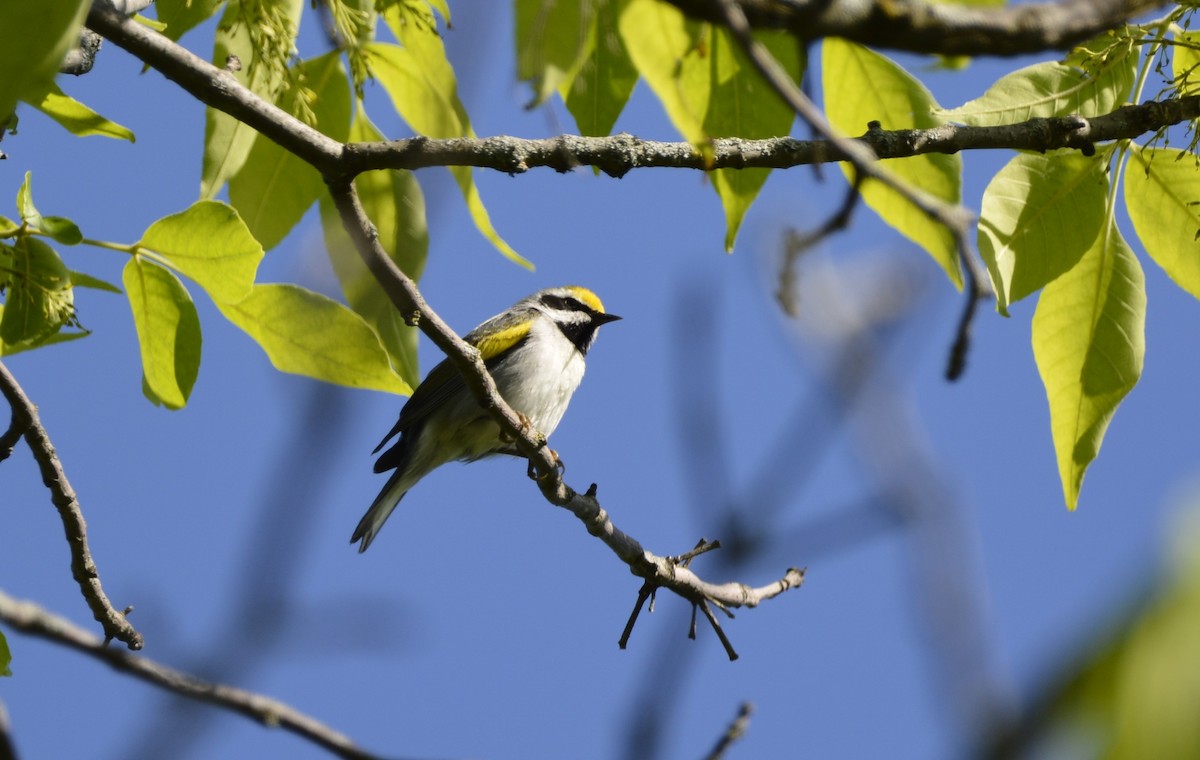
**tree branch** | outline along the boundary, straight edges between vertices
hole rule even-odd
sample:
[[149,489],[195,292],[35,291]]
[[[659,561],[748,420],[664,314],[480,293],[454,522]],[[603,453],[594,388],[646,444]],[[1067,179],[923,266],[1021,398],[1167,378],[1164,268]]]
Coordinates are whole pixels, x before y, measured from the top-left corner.
[[[942,4],[919,0],[738,0],[737,4],[753,28],[786,30],[804,42],[827,37],[838,37],[874,47],[928,54],[980,56],[1009,56],[1064,49],[1121,24],[1142,13],[1169,4],[1161,0],[1064,0],[1045,4],[990,7]],[[693,18],[724,24],[722,11],[710,0],[665,0]]]
[[143,637],[128,621],[126,615],[113,607],[103,590],[87,539],[87,528],[77,497],[68,480],[55,450],[39,418],[37,410],[4,364],[0,361],[0,390],[13,408],[14,419],[20,418],[24,427],[23,435],[40,469],[44,483],[51,493],[51,499],[62,520],[71,554],[72,574],[95,618],[101,625],[107,639],[121,640],[132,650],[142,649]]
[[108,647],[105,642],[65,619],[55,615],[33,603],[16,599],[0,591],[0,619],[14,630],[65,646],[105,662],[116,670],[127,673],[167,691],[236,712],[269,727],[279,727],[318,745],[341,757],[357,760],[368,760],[379,757],[359,748],[347,737],[313,718],[281,702],[256,693],[217,683],[212,683],[146,658]]
[[[112,8],[107,0],[95,0],[87,25],[177,83],[201,102],[228,113],[305,160],[331,179],[346,181],[365,171],[377,169],[416,169],[439,166],[472,166],[517,174],[542,166],[565,172],[581,166],[595,166],[615,178],[639,168],[685,168],[704,170],[727,168],[782,168],[848,160],[855,144],[867,147],[880,159],[902,158],[929,153],[954,153],[966,150],[995,149],[1047,151],[1063,148],[1085,149],[1089,144],[1116,139],[1131,139],[1147,132],[1200,116],[1200,95],[1124,107],[1103,116],[1085,119],[1077,116],[1032,119],[1012,125],[985,127],[950,125],[924,130],[871,129],[853,141],[801,140],[786,137],[752,140],[733,138],[713,139],[713,156],[703,157],[687,142],[648,141],[626,134],[609,137],[562,136],[542,139],[507,137],[433,139],[418,137],[383,142],[340,144],[287,114],[240,85],[230,72],[222,70]],[[707,8],[714,0],[700,0]]]

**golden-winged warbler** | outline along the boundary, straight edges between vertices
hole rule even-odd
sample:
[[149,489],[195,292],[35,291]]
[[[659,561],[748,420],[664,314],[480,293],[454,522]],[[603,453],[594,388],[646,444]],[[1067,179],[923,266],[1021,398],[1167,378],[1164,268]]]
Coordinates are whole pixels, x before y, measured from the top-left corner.
[[[586,355],[601,325],[621,318],[605,312],[602,302],[593,292],[580,286],[543,289],[486,321],[464,336],[464,340],[478,349],[504,400],[534,429],[547,437],[556,429],[584,375]],[[372,453],[376,453],[398,434],[400,439],[379,457],[374,468],[376,473],[395,470],[355,529],[350,543],[359,542],[359,553],[367,549],[401,498],[424,476],[449,460],[472,461],[495,454],[522,455],[511,441],[502,439],[498,425],[468,390],[458,369],[445,359],[425,377],[402,408],[397,422]]]

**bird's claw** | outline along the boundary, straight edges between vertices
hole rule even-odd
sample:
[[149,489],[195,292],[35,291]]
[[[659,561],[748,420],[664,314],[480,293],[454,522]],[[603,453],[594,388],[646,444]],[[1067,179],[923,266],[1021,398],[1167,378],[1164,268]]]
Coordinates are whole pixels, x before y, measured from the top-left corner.
[[[553,461],[553,466],[560,478],[565,474],[565,464],[554,449],[546,449]],[[531,479],[541,482],[550,477],[550,473],[547,473],[539,475],[536,471],[534,462],[530,459],[527,469],[527,476]]]

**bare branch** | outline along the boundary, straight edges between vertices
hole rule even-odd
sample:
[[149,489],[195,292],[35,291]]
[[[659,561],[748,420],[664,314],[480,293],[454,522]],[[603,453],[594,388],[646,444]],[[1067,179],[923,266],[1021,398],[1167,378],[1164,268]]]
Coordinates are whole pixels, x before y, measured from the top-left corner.
[[63,645],[105,662],[116,670],[124,672],[172,693],[224,708],[248,717],[268,727],[278,727],[297,735],[326,749],[340,757],[358,760],[370,760],[378,756],[360,749],[347,737],[313,718],[269,697],[222,684],[209,682],[144,657],[108,647],[105,642],[65,619],[55,615],[33,603],[16,599],[0,591],[0,619],[14,630]]
[[0,361],[0,390],[14,410],[14,419],[18,416],[24,421],[24,436],[40,469],[44,483],[51,493],[51,499],[62,520],[71,554],[72,574],[95,618],[101,625],[107,638],[122,641],[132,650],[142,649],[143,637],[128,621],[126,615],[113,607],[103,589],[88,545],[86,524],[76,495],[68,480],[55,450],[39,418],[37,410],[7,368]]
[[798,140],[786,137],[752,140],[729,138],[713,140],[713,156],[701,156],[688,142],[647,141],[625,134],[609,137],[562,136],[544,139],[505,137],[436,139],[419,137],[383,142],[340,144],[283,112],[239,84],[231,74],[198,57],[159,34],[111,9],[107,0],[95,0],[87,25],[178,83],[201,102],[228,113],[312,164],[332,180],[347,181],[361,172],[377,169],[416,169],[437,166],[472,166],[517,174],[542,166],[565,172],[581,166],[594,166],[617,178],[637,168],[685,168],[704,170],[727,168],[782,168],[848,160],[851,153],[865,157],[864,146],[880,159],[902,158],[929,153],[954,153],[966,150],[997,149],[1044,151],[1084,146],[1105,140],[1130,139],[1159,128],[1200,117],[1200,95],[1126,107],[1100,117],[1038,118],[1012,125],[981,127],[950,125],[924,130],[872,130],[855,140]]
[[0,700],[0,760],[16,760],[18,756],[11,737],[11,730],[7,711],[2,700]]
[[[920,0],[738,0],[737,4],[752,28],[786,30],[804,42],[826,37],[839,37],[875,47],[928,54],[982,56],[1011,56],[1067,48],[1151,10],[1169,4],[1161,0],[1063,0],[1059,2],[990,7],[943,4]],[[712,0],[665,0],[692,17],[723,24],[724,15]]]

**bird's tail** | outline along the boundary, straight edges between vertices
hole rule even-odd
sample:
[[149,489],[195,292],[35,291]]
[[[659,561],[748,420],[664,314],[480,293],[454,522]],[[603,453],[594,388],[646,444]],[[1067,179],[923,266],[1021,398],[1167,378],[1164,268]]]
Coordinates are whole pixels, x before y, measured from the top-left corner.
[[404,467],[396,469],[360,521],[350,539],[350,543],[361,542],[358,549],[359,553],[366,551],[385,522],[409,489],[414,484],[410,478],[404,478]]

